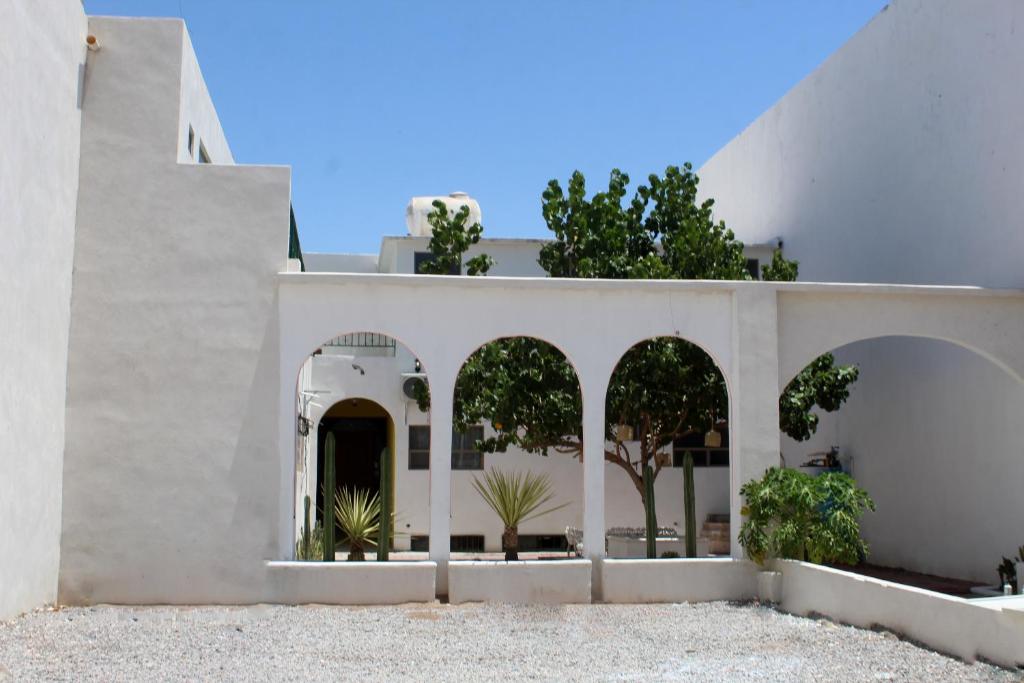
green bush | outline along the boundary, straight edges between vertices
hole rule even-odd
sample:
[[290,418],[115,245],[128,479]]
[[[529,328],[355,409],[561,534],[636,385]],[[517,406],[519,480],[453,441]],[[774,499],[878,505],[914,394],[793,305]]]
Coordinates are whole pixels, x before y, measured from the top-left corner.
[[820,563],[835,562],[855,565],[867,555],[868,547],[860,535],[859,520],[866,511],[876,509],[867,492],[857,486],[854,478],[842,473],[825,473],[815,477],[793,469],[770,468],[762,479],[749,481],[739,490],[745,501],[742,511],[744,518],[738,541],[751,559],[760,564],[770,558],[794,559]]

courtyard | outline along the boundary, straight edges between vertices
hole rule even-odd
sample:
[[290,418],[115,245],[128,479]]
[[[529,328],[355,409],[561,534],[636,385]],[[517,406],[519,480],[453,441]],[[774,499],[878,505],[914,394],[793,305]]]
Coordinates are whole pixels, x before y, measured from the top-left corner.
[[888,632],[859,629],[823,620],[795,617],[752,603],[711,602],[698,604],[529,606],[501,604],[452,606],[440,603],[366,608],[313,606],[189,607],[97,607],[36,611],[0,625],[0,680],[94,681],[349,680],[496,680],[510,676],[528,680],[701,681],[1019,681],[1020,673],[978,662],[969,664],[914,645]]

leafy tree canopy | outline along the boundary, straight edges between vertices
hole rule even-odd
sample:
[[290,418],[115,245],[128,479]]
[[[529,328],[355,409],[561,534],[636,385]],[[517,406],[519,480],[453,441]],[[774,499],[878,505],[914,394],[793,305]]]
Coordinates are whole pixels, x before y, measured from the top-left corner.
[[[445,203],[436,199],[432,204],[433,209],[428,215],[428,222],[432,229],[432,236],[428,247],[433,255],[431,259],[420,264],[420,272],[424,274],[447,274],[455,270],[461,270],[463,256],[470,246],[477,244],[481,237],[483,229],[479,222],[467,226],[470,211],[468,205],[461,206],[457,211],[449,209]],[[467,275],[485,275],[494,262],[490,256],[482,254],[465,261]]]
[[[557,180],[550,181],[542,196],[542,215],[554,238],[540,250],[539,264],[553,277],[629,279],[750,280],[742,244],[723,223],[712,218],[713,199],[698,201],[698,179],[689,164],[668,167],[663,176],[652,174],[628,196],[629,175],[614,169],[606,189],[588,197],[584,176],[578,171],[572,174],[565,192]],[[724,378],[712,359],[701,348],[680,338],[658,338],[639,343],[624,355],[613,373],[606,399],[607,439],[613,446],[605,450],[605,459],[625,469],[643,497],[642,466],[652,464],[657,475],[665,461],[656,454],[682,435],[709,431],[728,419],[728,400]],[[457,382],[455,396],[455,427],[462,429],[485,419],[493,424],[497,434],[480,444],[486,452],[501,451],[512,445],[546,455],[550,449],[581,455],[582,402],[575,374],[563,355],[545,342],[518,338],[495,341],[483,347],[465,363]],[[808,439],[819,422],[812,409],[836,410],[848,396],[848,386],[857,378],[857,368],[836,366],[831,355],[824,355],[793,379],[780,399],[780,429],[797,440]],[[799,267],[776,251],[771,262],[761,269],[764,280],[794,281]],[[445,256],[462,245],[445,230],[430,244],[440,273],[442,258],[461,259],[461,253]]]

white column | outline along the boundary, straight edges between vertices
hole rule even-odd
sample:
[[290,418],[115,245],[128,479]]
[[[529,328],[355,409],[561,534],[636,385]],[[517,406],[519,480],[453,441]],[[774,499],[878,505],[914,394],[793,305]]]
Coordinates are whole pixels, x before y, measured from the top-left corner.
[[436,591],[438,595],[448,595],[448,564],[450,555],[451,475],[451,442],[453,403],[454,374],[442,376],[432,370],[429,376],[431,400],[430,413],[431,436],[430,441],[430,500],[429,558],[437,564]]
[[604,460],[605,438],[605,391],[607,387],[607,378],[592,377],[585,381],[581,378],[581,388],[583,392],[583,480],[584,487],[583,524],[583,542],[585,556],[593,561],[592,590],[594,599],[601,599],[600,577],[601,562],[605,555],[605,469]]
[[762,476],[767,468],[779,465],[780,441],[778,401],[779,372],[778,349],[778,314],[776,289],[764,283],[752,283],[737,287],[733,300],[733,360],[730,375],[730,504],[732,541],[731,554],[738,559],[745,555],[738,543],[738,535],[742,523],[740,487],[748,481]]

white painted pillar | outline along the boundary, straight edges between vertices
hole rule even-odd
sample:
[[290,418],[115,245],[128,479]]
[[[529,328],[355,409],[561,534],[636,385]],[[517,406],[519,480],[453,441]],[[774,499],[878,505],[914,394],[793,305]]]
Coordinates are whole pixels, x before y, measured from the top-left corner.
[[430,499],[429,558],[437,564],[436,591],[439,596],[448,594],[448,565],[450,553],[451,501],[451,440],[455,373],[442,373],[431,370],[429,377],[431,398],[430,415]]
[[778,402],[779,397],[778,320],[777,293],[772,286],[761,283],[738,286],[733,295],[733,326],[732,333],[733,360],[730,375],[730,503],[732,542],[731,555],[739,559],[745,555],[738,543],[738,535],[742,523],[740,487],[749,480],[761,477],[767,468],[779,465],[780,441]]
[[583,529],[584,555],[593,562],[592,589],[594,599],[601,599],[600,577],[602,560],[605,556],[605,466],[604,462],[605,434],[605,394],[608,380],[599,373],[593,373],[586,381],[581,377],[581,389],[583,393],[583,476],[584,480]]

